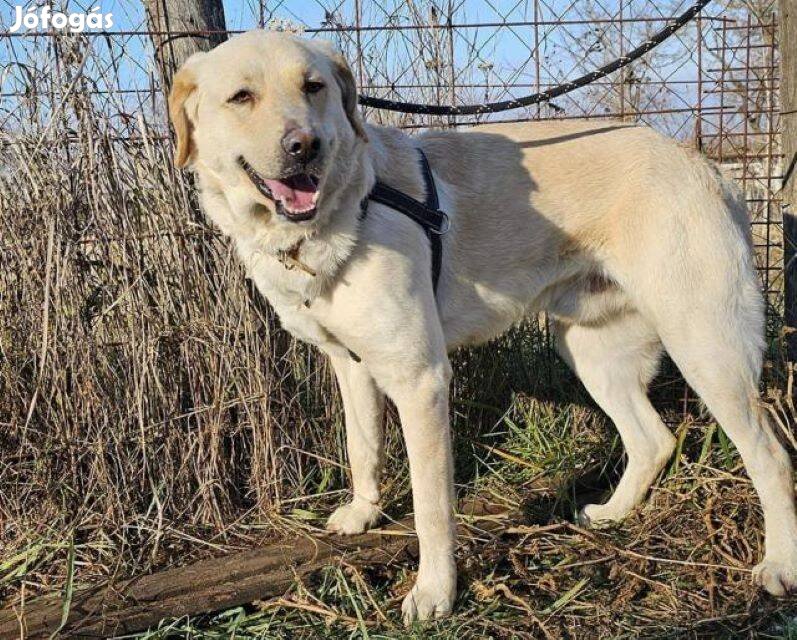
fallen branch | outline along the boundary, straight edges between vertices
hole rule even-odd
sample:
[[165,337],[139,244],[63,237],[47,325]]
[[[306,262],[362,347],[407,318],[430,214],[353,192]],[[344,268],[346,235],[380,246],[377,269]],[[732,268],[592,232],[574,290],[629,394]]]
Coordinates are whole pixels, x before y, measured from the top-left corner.
[[[61,594],[47,595],[17,607],[0,612],[0,640],[47,638],[59,628],[58,637],[81,638],[103,638],[137,632],[153,626],[165,618],[188,616],[218,611],[249,603],[282,597],[297,579],[331,563],[343,561],[354,566],[404,561],[417,553],[417,542],[412,529],[412,518],[385,528],[352,537],[325,536],[321,538],[298,537],[246,551],[197,562],[149,575],[113,581],[102,585],[74,590],[67,616]],[[482,502],[475,502],[460,510],[470,517],[490,512],[490,507]],[[478,527],[483,531],[500,528],[506,523],[486,521]],[[468,527],[460,526],[460,535],[468,536]]]
[[[416,544],[415,538],[370,533],[347,538],[327,537],[322,539],[300,538],[194,563],[154,574],[121,580],[93,587],[74,590],[68,614],[59,633],[59,637],[84,638],[101,638],[131,633],[149,628],[165,618],[186,616],[226,609],[260,600],[282,596],[298,576],[306,575],[329,563],[343,559],[352,564],[368,564],[391,561]],[[62,624],[63,600],[59,593],[25,603],[24,607],[0,612],[0,639],[24,637],[30,639],[49,637]]]

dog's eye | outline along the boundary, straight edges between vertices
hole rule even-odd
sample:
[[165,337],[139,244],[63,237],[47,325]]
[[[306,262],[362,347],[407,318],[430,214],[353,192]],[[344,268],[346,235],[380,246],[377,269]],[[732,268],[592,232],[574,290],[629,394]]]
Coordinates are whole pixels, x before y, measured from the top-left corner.
[[323,89],[325,85],[322,82],[313,80],[306,80],[303,87],[304,94],[313,94],[317,93]]
[[246,89],[241,89],[228,99],[228,103],[239,104],[243,104],[251,102],[254,100],[254,94],[250,90]]

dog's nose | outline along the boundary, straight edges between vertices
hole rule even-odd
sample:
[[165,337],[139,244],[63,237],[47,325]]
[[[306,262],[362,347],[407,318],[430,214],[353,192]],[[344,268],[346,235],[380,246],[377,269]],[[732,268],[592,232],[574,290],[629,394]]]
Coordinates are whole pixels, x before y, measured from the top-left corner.
[[321,141],[319,137],[315,135],[313,131],[308,129],[296,127],[288,130],[282,138],[282,145],[285,152],[293,158],[301,162],[308,162],[317,157],[321,147]]

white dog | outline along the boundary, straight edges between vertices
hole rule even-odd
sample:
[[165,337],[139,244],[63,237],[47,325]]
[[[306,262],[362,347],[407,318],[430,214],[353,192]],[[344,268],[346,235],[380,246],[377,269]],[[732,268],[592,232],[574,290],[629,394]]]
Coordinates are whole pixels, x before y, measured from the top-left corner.
[[[354,498],[331,514],[327,528],[342,534],[359,533],[378,521],[384,396],[397,405],[409,457],[420,558],[417,581],[402,605],[406,621],[444,615],[451,611],[456,591],[455,536],[448,406],[449,350],[494,338],[526,315],[545,310],[555,318],[558,349],[615,424],[627,449],[628,466],[608,503],[584,507],[583,522],[619,521],[642,499],[672,453],[675,440],[647,399],[646,390],[664,348],[737,446],[763,505],[767,550],[753,577],[770,592],[780,596],[797,585],[797,532],[791,463],[757,402],[763,347],[763,301],[754,271],[749,225],[744,203],[710,163],[646,128],[618,123],[557,122],[490,125],[463,131],[434,131],[412,138],[395,129],[364,125],[356,108],[356,87],[346,62],[327,43],[257,30],[232,39],[211,52],[194,55],[176,75],[169,107],[177,135],[177,164],[196,170],[204,211],[233,241],[250,276],[278,313],[285,328],[328,354],[336,371],[344,403]],[[432,287],[430,240],[420,225],[390,207],[371,201],[364,216],[360,206],[377,179],[423,202],[426,195],[418,148],[427,155],[450,230],[443,238],[442,268],[437,292]]]

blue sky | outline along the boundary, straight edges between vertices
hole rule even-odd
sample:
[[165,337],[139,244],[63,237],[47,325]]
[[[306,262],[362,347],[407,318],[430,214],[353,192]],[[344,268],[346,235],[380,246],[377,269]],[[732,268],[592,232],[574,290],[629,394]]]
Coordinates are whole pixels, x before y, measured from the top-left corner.
[[[454,32],[454,66],[457,85],[482,84],[488,87],[462,87],[457,90],[458,101],[505,98],[529,93],[537,81],[537,59],[540,67],[539,82],[555,84],[594,68],[619,54],[620,25],[606,21],[618,18],[619,1],[588,2],[568,0],[451,0],[455,24],[510,23],[506,26],[459,26]],[[143,6],[140,0],[72,0],[66,5],[69,11],[85,10],[94,6],[113,14],[115,35],[90,37],[93,56],[83,72],[101,90],[148,91],[152,86],[155,68],[148,36],[123,34],[145,29]],[[429,45],[433,31],[363,31],[360,41],[367,60],[362,69],[366,85],[423,83],[433,75],[415,57],[419,41]],[[355,0],[264,0],[262,10],[266,22],[276,19],[312,29],[323,26],[329,10],[333,9],[335,21],[348,26],[354,23]],[[15,60],[45,71],[53,62],[46,38],[0,38],[0,65]],[[657,69],[646,71],[652,80],[660,76],[681,81],[695,79],[694,51],[674,39],[662,48]],[[418,21],[409,14],[407,0],[362,0],[362,24],[369,26],[391,25],[405,27]],[[661,18],[681,12],[690,4],[686,1],[626,0],[623,4],[624,16]],[[243,30],[257,26],[261,11],[258,0],[224,0],[228,29]],[[661,22],[634,22],[622,27],[626,50],[662,26]],[[26,83],[26,74],[16,65],[6,66],[2,77],[2,92],[20,91]],[[0,0],[0,28],[7,29],[14,14],[15,0]],[[407,99],[435,99],[435,92],[398,88],[393,95]],[[354,33],[320,35],[338,40],[353,58],[355,53]],[[132,110],[137,106],[138,93],[115,96],[115,108]],[[539,49],[534,56],[535,33],[533,27],[521,23],[535,19],[535,3],[538,19],[551,23],[540,26],[536,34]],[[586,93],[560,101],[567,110],[579,109]],[[445,48],[441,51],[443,62],[448,63],[448,32],[441,28],[436,32]],[[595,24],[553,24],[560,19],[571,22],[587,17],[595,17]],[[600,101],[601,89],[593,86],[591,102]],[[449,0],[436,0],[436,6],[447,9]],[[415,0],[414,6],[429,7],[429,2]],[[386,90],[370,87],[369,93],[381,94]],[[430,18],[427,11],[419,18],[424,23]],[[447,103],[450,97],[445,93],[440,100]],[[13,107],[5,100],[4,111]]]

